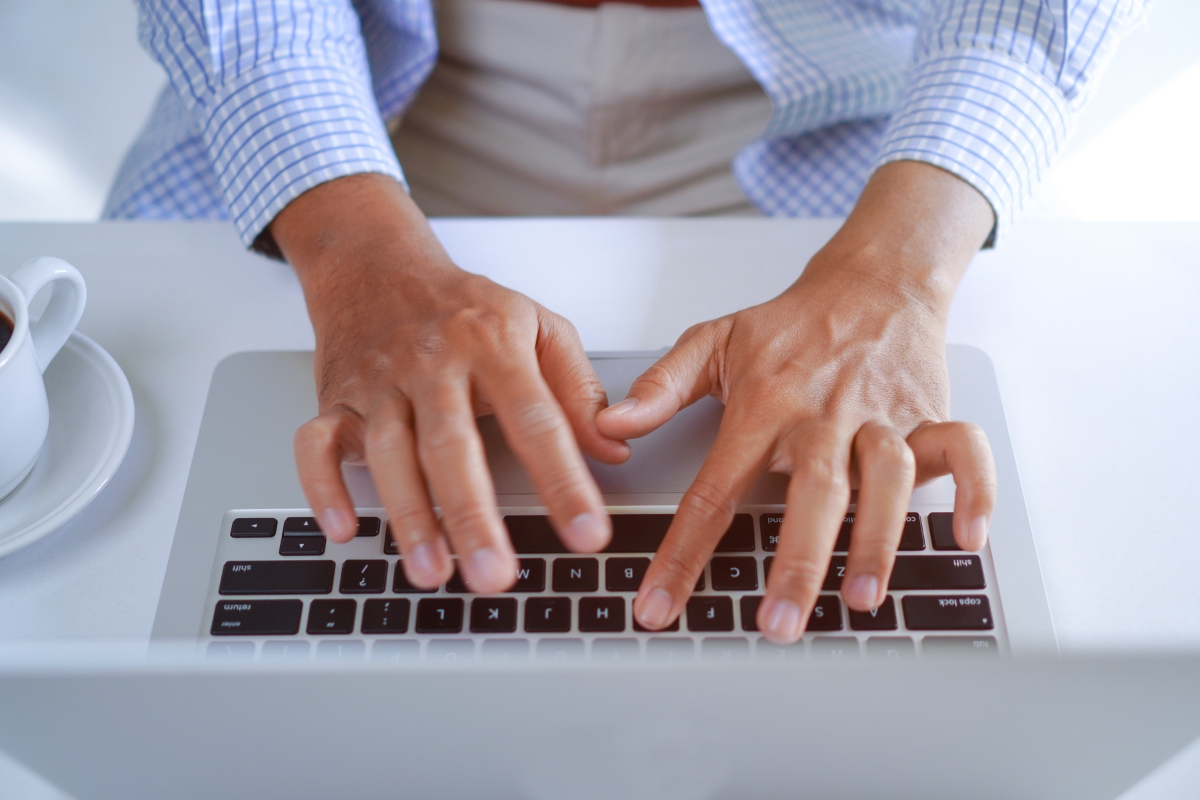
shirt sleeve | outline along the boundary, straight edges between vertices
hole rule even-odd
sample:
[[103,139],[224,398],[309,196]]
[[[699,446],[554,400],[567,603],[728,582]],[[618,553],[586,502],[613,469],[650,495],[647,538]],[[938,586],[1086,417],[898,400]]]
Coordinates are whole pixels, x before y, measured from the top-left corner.
[[966,180],[987,198],[998,220],[989,243],[993,243],[1025,205],[1072,131],[1075,119],[1121,33],[1129,29],[1143,14],[1145,0],[939,0],[921,17],[914,49],[915,57],[886,130],[875,166],[902,159],[932,163]]
[[356,173],[380,173],[404,180],[383,123],[383,115],[398,113],[411,99],[433,65],[437,53],[432,14],[427,0],[408,0],[382,12],[363,2],[361,11],[346,0],[140,0],[140,41],[167,71],[172,86],[199,128],[221,193],[244,242],[251,246],[283,207],[301,193],[321,183]]

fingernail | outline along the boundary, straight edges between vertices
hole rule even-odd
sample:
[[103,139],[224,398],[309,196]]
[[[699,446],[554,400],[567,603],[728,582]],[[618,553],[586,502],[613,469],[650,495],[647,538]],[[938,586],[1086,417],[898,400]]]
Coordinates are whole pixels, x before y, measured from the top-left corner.
[[638,402],[637,398],[633,397],[629,397],[616,404],[608,408],[607,412],[612,415],[620,415],[626,413],[636,406]]
[[849,607],[861,609],[871,609],[877,606],[879,583],[878,579],[872,575],[860,575],[855,578],[846,586],[845,599]]
[[495,550],[490,548],[484,548],[474,552],[469,558],[465,577],[467,582],[480,591],[488,591],[499,590],[505,586],[511,577],[511,571],[509,561]]
[[800,635],[801,610],[797,604],[788,600],[771,600],[766,612],[766,621],[765,632],[778,641],[791,643],[799,639]]
[[593,552],[602,549],[608,542],[610,535],[605,519],[600,515],[590,512],[585,512],[575,517],[568,525],[564,531],[564,536],[567,540],[567,544],[573,549],[588,552]]
[[673,604],[670,594],[661,588],[655,588],[646,595],[644,600],[640,603],[637,612],[638,619],[644,627],[657,630],[667,625]]
[[989,523],[988,517],[981,515],[972,520],[968,530],[968,549],[973,550],[977,550],[983,547],[986,542]]
[[436,566],[434,550],[429,544],[423,543],[416,546],[408,555],[406,559],[408,563],[410,578],[418,580],[427,585],[431,585],[437,582],[440,577],[440,571]]
[[355,532],[355,528],[348,516],[338,509],[334,508],[328,508],[318,515],[318,524],[324,534],[335,541],[352,538]]

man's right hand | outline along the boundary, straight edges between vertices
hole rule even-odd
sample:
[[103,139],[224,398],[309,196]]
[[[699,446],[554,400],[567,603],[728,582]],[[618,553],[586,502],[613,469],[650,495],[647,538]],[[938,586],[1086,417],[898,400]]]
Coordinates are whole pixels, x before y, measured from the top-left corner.
[[[610,464],[628,459],[629,445],[601,435],[594,416],[607,405],[607,397],[570,323],[522,295],[455,266],[404,189],[385,175],[351,175],[320,185],[293,200],[272,222],[271,233],[300,278],[316,337],[315,369],[320,414],[297,431],[295,449],[301,484],[322,529],[331,542],[348,542],[357,532],[354,507],[340,470],[343,462],[367,463],[387,513],[408,579],[418,587],[433,588],[453,574],[452,549],[471,591],[489,593],[506,590],[516,578],[516,559],[499,513],[475,416],[494,413],[509,445],[530,475],[566,547],[592,553],[605,547],[612,532],[602,499],[579,451]],[[434,498],[441,511],[441,526],[433,511]]]

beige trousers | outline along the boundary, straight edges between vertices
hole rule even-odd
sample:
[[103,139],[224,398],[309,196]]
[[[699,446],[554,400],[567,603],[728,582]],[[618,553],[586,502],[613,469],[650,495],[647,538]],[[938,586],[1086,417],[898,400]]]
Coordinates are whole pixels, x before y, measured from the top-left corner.
[[416,202],[430,215],[677,215],[755,213],[731,174],[731,158],[763,130],[772,112],[770,101],[738,59],[715,38],[701,9],[664,9],[612,2],[590,9],[526,0],[439,0],[435,5],[441,53],[436,69],[403,119],[391,123],[393,142]]

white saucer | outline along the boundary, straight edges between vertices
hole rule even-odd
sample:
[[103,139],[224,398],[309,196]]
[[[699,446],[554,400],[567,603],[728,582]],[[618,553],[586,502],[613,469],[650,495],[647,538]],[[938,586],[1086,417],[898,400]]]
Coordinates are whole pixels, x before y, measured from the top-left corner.
[[128,449],[134,428],[134,403],[130,386],[121,368],[107,352],[88,337],[74,333],[44,374],[50,410],[49,434],[33,471],[9,498],[0,503],[0,557],[13,552],[45,536],[76,515],[95,498],[118,469]]

